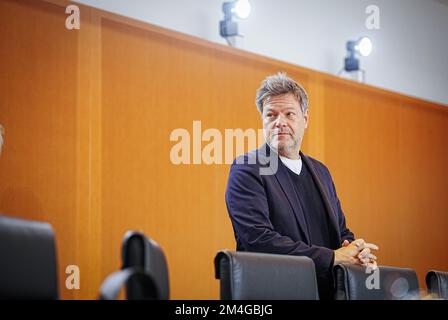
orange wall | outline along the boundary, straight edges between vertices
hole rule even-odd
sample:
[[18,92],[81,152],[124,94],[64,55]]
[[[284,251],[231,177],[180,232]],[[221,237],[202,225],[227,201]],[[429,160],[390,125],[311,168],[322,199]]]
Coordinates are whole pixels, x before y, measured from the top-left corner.
[[[1,67],[0,80],[0,122],[5,126],[6,140],[0,162],[0,212],[16,216],[48,221],[54,226],[57,238],[61,293],[63,298],[95,298],[104,276],[120,267],[120,244],[124,232],[129,229],[141,230],[159,242],[166,252],[170,270],[172,297],[184,299],[219,298],[218,284],[213,275],[213,257],[218,249],[234,247],[233,233],[224,202],[224,195],[229,165],[172,165],[169,155],[174,142],[169,141],[171,130],[185,128],[192,132],[192,121],[202,120],[202,129],[260,128],[260,120],[254,105],[254,94],[261,80],[268,74],[284,70],[303,84],[310,94],[310,123],[304,143],[304,151],[325,162],[331,170],[350,227],[357,235],[380,245],[380,264],[412,267],[418,272],[421,280],[429,268],[448,269],[448,252],[443,248],[448,242],[448,203],[444,198],[448,185],[448,152],[446,146],[448,135],[448,110],[442,106],[392,93],[205,41],[86,7],[81,6],[81,29],[69,31],[65,27],[67,1],[0,0]],[[81,289],[76,291],[65,290],[65,266],[77,264],[81,271]]]

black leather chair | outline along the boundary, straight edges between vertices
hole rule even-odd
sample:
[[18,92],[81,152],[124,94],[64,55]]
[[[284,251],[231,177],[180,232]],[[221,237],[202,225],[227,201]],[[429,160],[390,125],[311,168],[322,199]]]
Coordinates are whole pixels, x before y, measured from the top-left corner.
[[139,232],[129,231],[125,235],[122,245],[122,270],[116,272],[109,276],[104,282],[100,290],[100,299],[111,300],[116,298],[122,285],[126,287],[126,298],[129,300],[139,300],[146,299],[165,300],[169,299],[169,279],[167,262],[163,251],[155,241],[147,238],[144,234]]
[[43,299],[50,300],[59,298],[58,290],[57,267],[55,240],[51,224],[9,217],[1,215],[0,218],[0,299]]
[[318,291],[314,263],[310,258],[284,255],[242,252],[224,250],[217,253],[214,261],[215,267],[215,275],[216,279],[220,279],[220,296],[222,300],[277,300],[281,299],[290,300],[318,300]]
[[[365,267],[357,265],[338,265],[333,268],[336,292],[335,293],[335,300],[405,300],[420,299],[420,294],[417,276],[413,269],[384,266],[379,266],[377,272],[378,278],[371,269],[367,271]],[[376,284],[380,286],[373,286]]]
[[426,278],[426,282],[428,290],[428,293],[434,295],[439,299],[443,299],[447,300],[448,298],[448,272],[439,271],[433,270],[432,270],[427,273]]

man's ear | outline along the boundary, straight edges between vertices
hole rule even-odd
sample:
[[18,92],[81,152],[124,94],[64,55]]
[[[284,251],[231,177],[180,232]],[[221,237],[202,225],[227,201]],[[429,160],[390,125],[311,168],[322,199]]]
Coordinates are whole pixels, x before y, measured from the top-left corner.
[[309,116],[308,110],[306,110],[306,111],[303,118],[304,118],[305,124],[305,128],[309,127],[308,126]]

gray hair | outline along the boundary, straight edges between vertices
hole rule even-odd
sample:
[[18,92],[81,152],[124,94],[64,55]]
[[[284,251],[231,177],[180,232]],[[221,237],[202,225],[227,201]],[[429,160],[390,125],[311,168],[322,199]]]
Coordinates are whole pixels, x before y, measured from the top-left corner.
[[301,106],[302,113],[305,114],[308,109],[308,96],[304,88],[297,82],[291,78],[284,72],[278,72],[277,74],[268,76],[263,80],[261,85],[256,94],[256,105],[261,115],[263,111],[263,105],[265,100],[270,97],[288,93],[292,93],[298,100]]

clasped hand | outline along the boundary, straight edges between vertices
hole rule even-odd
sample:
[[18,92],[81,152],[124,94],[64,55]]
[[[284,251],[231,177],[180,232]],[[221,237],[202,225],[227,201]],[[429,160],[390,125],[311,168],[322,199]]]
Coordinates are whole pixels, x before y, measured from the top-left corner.
[[379,250],[378,246],[374,244],[365,242],[363,239],[357,239],[350,243],[346,239],[342,244],[341,248],[335,250],[335,254],[334,265],[341,264],[355,264],[362,265],[374,269],[377,267],[377,258],[372,252],[372,250]]

